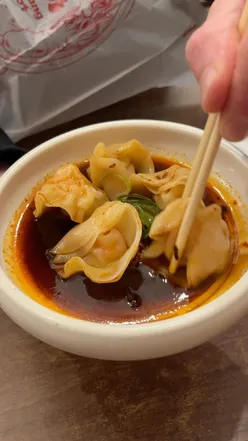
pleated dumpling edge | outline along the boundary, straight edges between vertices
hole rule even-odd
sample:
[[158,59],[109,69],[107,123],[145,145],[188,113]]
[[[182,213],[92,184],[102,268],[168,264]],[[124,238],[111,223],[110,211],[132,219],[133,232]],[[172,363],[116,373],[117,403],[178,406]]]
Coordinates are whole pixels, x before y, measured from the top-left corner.
[[107,196],[103,191],[96,189],[88,179],[82,174],[77,166],[70,163],[60,167],[52,174],[48,177],[37,192],[34,199],[35,207],[34,216],[37,218],[43,215],[48,208],[60,208],[67,212],[73,222],[81,223],[93,213],[95,209],[108,200]]
[[91,280],[96,283],[113,283],[120,279],[132,260],[138,252],[142,234],[142,225],[138,214],[135,208],[129,204],[118,201],[114,201],[106,203],[97,209],[88,220],[73,228],[57,245],[51,252],[53,256],[52,264],[53,268],[59,272],[62,277],[68,278],[77,273],[83,273]]

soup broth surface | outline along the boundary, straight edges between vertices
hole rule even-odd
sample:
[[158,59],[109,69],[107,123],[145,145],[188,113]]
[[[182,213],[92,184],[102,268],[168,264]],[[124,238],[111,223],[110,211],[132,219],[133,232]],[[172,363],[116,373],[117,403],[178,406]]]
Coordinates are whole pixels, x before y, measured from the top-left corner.
[[[55,246],[58,242],[75,224],[59,209],[51,209],[40,218],[36,220],[33,215],[34,207],[34,202],[30,202],[26,207],[17,225],[15,235],[15,244],[16,252],[21,268],[32,281],[44,298],[53,302],[67,314],[91,321],[113,323],[141,323],[175,315],[186,307],[190,308],[191,303],[205,291],[212,284],[213,280],[206,281],[204,285],[194,290],[189,290],[181,287],[173,280],[165,276],[158,275],[156,271],[164,263],[159,258],[152,267],[141,262],[139,252],[119,282],[101,285],[94,283],[85,276],[80,274],[64,281],[49,265],[50,256],[47,251]],[[222,206],[223,217],[227,223],[231,232],[234,228],[234,221],[229,207],[214,188],[208,187],[205,192],[204,201],[206,205],[216,203]],[[153,157],[156,171],[162,170],[170,166],[174,163],[162,157]],[[83,173],[88,165],[86,161],[80,168]],[[147,246],[146,242],[142,246]]]

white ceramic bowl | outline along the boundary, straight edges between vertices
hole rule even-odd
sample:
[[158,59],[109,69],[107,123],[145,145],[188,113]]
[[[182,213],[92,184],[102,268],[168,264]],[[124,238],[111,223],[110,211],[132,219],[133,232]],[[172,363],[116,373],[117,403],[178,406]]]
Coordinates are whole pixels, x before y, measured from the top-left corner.
[[[172,354],[194,347],[214,337],[239,320],[248,308],[248,272],[241,278],[238,283],[217,299],[194,311],[179,317],[147,324],[128,325],[122,324],[118,325],[98,324],[68,317],[41,306],[16,287],[8,277],[1,252],[0,261],[0,306],[21,327],[44,342],[69,352],[90,357],[115,360],[131,360],[155,358]],[[144,143],[171,153],[186,154],[189,159],[193,158],[202,132],[194,128],[168,122],[156,121],[131,120],[100,124],[80,129],[64,134],[45,143],[30,152],[11,167],[0,180],[0,203],[1,211],[0,234],[0,245],[2,250],[4,233],[13,214],[32,187],[50,171],[68,161],[77,161],[89,153],[100,140],[108,144],[128,141],[134,137]],[[224,142],[223,143],[215,164],[215,170],[236,188],[244,201],[248,203],[248,158],[237,149]]]

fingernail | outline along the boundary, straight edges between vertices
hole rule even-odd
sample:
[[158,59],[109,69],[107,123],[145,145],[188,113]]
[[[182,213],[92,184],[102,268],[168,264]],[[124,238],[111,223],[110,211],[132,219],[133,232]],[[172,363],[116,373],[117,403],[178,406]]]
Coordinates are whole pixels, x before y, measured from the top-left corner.
[[201,95],[202,105],[204,106],[207,101],[207,98],[210,90],[215,81],[217,76],[217,72],[215,68],[213,67],[209,67],[207,68],[206,68],[201,77],[200,82]]

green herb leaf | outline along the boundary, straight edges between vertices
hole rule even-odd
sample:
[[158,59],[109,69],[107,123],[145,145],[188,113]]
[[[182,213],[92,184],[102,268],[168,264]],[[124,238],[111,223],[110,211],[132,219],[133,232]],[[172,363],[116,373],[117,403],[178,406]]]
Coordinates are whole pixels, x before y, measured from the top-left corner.
[[135,207],[139,215],[141,222],[142,222],[143,238],[147,238],[149,234],[150,229],[155,216],[159,214],[161,210],[155,202],[148,198],[142,195],[138,194],[126,194],[116,198],[124,203],[129,203]]

